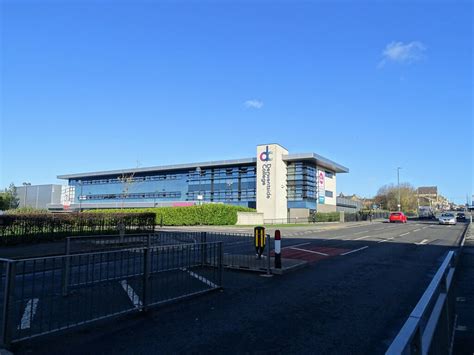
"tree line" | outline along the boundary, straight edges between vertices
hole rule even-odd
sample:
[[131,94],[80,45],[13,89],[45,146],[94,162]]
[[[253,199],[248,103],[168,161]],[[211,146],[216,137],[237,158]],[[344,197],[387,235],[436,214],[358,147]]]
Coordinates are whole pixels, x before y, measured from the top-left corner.
[[9,187],[4,189],[4,191],[0,191],[0,211],[3,211],[11,209],[17,208],[19,204],[19,200],[17,196],[17,193],[16,188],[13,183],[9,185]]
[[400,200],[401,210],[407,212],[413,212],[417,211],[418,205],[417,195],[417,191],[415,187],[408,183],[401,183],[399,189],[398,185],[392,184],[388,184],[383,186],[378,190],[377,194],[374,199],[374,203],[382,208],[387,210],[394,211],[398,210],[399,196],[400,193]]

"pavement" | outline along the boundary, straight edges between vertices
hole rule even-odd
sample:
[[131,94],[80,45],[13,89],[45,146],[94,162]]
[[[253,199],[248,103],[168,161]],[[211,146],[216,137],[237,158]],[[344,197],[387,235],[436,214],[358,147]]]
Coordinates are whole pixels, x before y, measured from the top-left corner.
[[471,227],[471,235],[467,236],[460,261],[456,273],[454,290],[456,298],[456,310],[457,316],[453,353],[470,355],[474,354],[474,236]]
[[432,221],[395,224],[377,222],[353,225],[343,228],[312,231],[304,230],[292,231],[291,235],[283,233],[282,257],[307,261],[308,267],[282,276],[264,277],[255,274],[228,270],[224,272],[223,290],[150,311],[145,314],[119,318],[115,321],[96,322],[86,328],[42,337],[17,344],[13,349],[16,353],[55,354],[115,354],[224,353],[262,353],[383,354],[418,301],[448,251],[455,249],[465,225],[441,226]]

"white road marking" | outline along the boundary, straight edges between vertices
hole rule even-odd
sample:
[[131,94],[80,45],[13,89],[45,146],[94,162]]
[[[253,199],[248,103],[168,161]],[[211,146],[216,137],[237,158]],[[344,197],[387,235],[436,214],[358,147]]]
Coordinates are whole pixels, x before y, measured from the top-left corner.
[[353,250],[345,253],[339,254],[343,256],[348,255],[352,253],[356,253],[355,252],[363,250],[369,247],[370,246],[366,246],[362,247],[358,249]]
[[429,227],[428,226],[425,226],[421,229],[425,229]]
[[312,243],[311,242],[307,242],[305,243],[297,244],[284,247],[282,249],[290,248],[295,247],[307,245]]
[[359,240],[369,238],[372,236],[364,236],[362,237],[356,238],[353,240]]
[[39,300],[38,298],[33,298],[28,301],[25,307],[25,308],[19,327],[18,325],[18,329],[22,330],[31,328],[31,323],[36,313],[37,308]]
[[191,271],[186,269],[187,268],[182,268],[183,271],[185,271],[193,277],[214,288],[218,288],[218,286],[217,285],[206,278]]
[[324,256],[328,256],[330,255],[325,253],[309,250],[299,248],[291,247],[290,248],[295,250],[302,251],[310,253],[312,253]]
[[143,304],[139,297],[135,292],[133,288],[128,284],[126,280],[121,280],[120,283],[123,289],[124,289],[132,303],[136,308],[141,308]]
[[367,232],[368,231],[363,231],[354,233],[352,234],[355,235]]
[[430,242],[429,241],[428,239],[423,239],[422,241],[418,243],[414,243],[414,244],[419,245],[424,245]]
[[374,229],[374,231],[378,231],[386,229],[384,228],[380,228],[378,229]]
[[395,239],[392,237],[390,238],[378,241],[377,243],[381,243],[389,241]]
[[416,232],[422,230],[420,229],[417,229],[413,230],[413,232]]
[[332,240],[338,238],[342,239],[343,238],[348,236],[346,235],[340,235],[342,236],[337,236],[325,238],[326,239],[321,239],[321,241],[325,241]]
[[410,234],[410,232],[409,232],[399,235],[399,237],[404,236]]

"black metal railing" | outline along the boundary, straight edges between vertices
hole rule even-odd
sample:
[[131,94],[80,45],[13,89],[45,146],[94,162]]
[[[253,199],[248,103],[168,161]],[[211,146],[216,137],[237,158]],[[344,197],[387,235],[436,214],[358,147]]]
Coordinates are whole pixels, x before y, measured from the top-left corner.
[[126,313],[143,311],[153,306],[214,290],[222,287],[223,253],[221,242],[196,243],[165,246],[151,246],[149,237],[145,247],[17,260],[0,259],[0,273],[2,277],[0,292],[0,301],[3,306],[0,330],[2,344],[6,346],[12,343]]
[[193,243],[218,242],[222,242],[224,253],[223,263],[225,268],[247,269],[252,270],[269,272],[271,266],[269,264],[269,253],[273,248],[274,239],[267,235],[265,253],[261,258],[257,258],[256,253],[254,234],[234,233],[206,232],[178,231],[160,231],[152,234],[112,235],[96,236],[74,237],[67,238],[65,248],[65,253],[70,254],[113,249],[141,247],[148,243],[152,246],[157,246],[176,245]]
[[382,211],[384,212],[372,212],[372,214],[364,212],[360,213],[345,213],[344,216],[344,221],[347,222],[367,221],[374,220],[382,219],[386,219],[388,218],[390,213],[388,212]]
[[48,213],[46,214],[22,214],[0,215],[0,244],[5,245],[58,239],[74,235],[84,235],[111,234],[116,233],[120,230],[124,233],[153,232],[155,227],[155,213],[84,213],[54,214]]

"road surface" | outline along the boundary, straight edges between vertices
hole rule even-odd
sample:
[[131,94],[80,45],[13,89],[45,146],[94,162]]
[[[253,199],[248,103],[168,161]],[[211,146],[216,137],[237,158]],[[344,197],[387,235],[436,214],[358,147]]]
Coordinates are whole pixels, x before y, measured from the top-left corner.
[[444,226],[428,221],[403,224],[374,223],[355,226],[338,230],[301,231],[283,239],[283,256],[309,261],[309,267],[285,275],[268,278],[251,273],[226,271],[224,277],[224,290],[153,310],[147,314],[94,324],[83,330],[70,331],[59,336],[48,336],[21,343],[13,349],[19,353],[77,354],[96,353],[156,353],[160,354],[225,352],[232,353],[262,353],[383,354],[427,286],[446,253],[454,248],[462,233],[464,225]]

